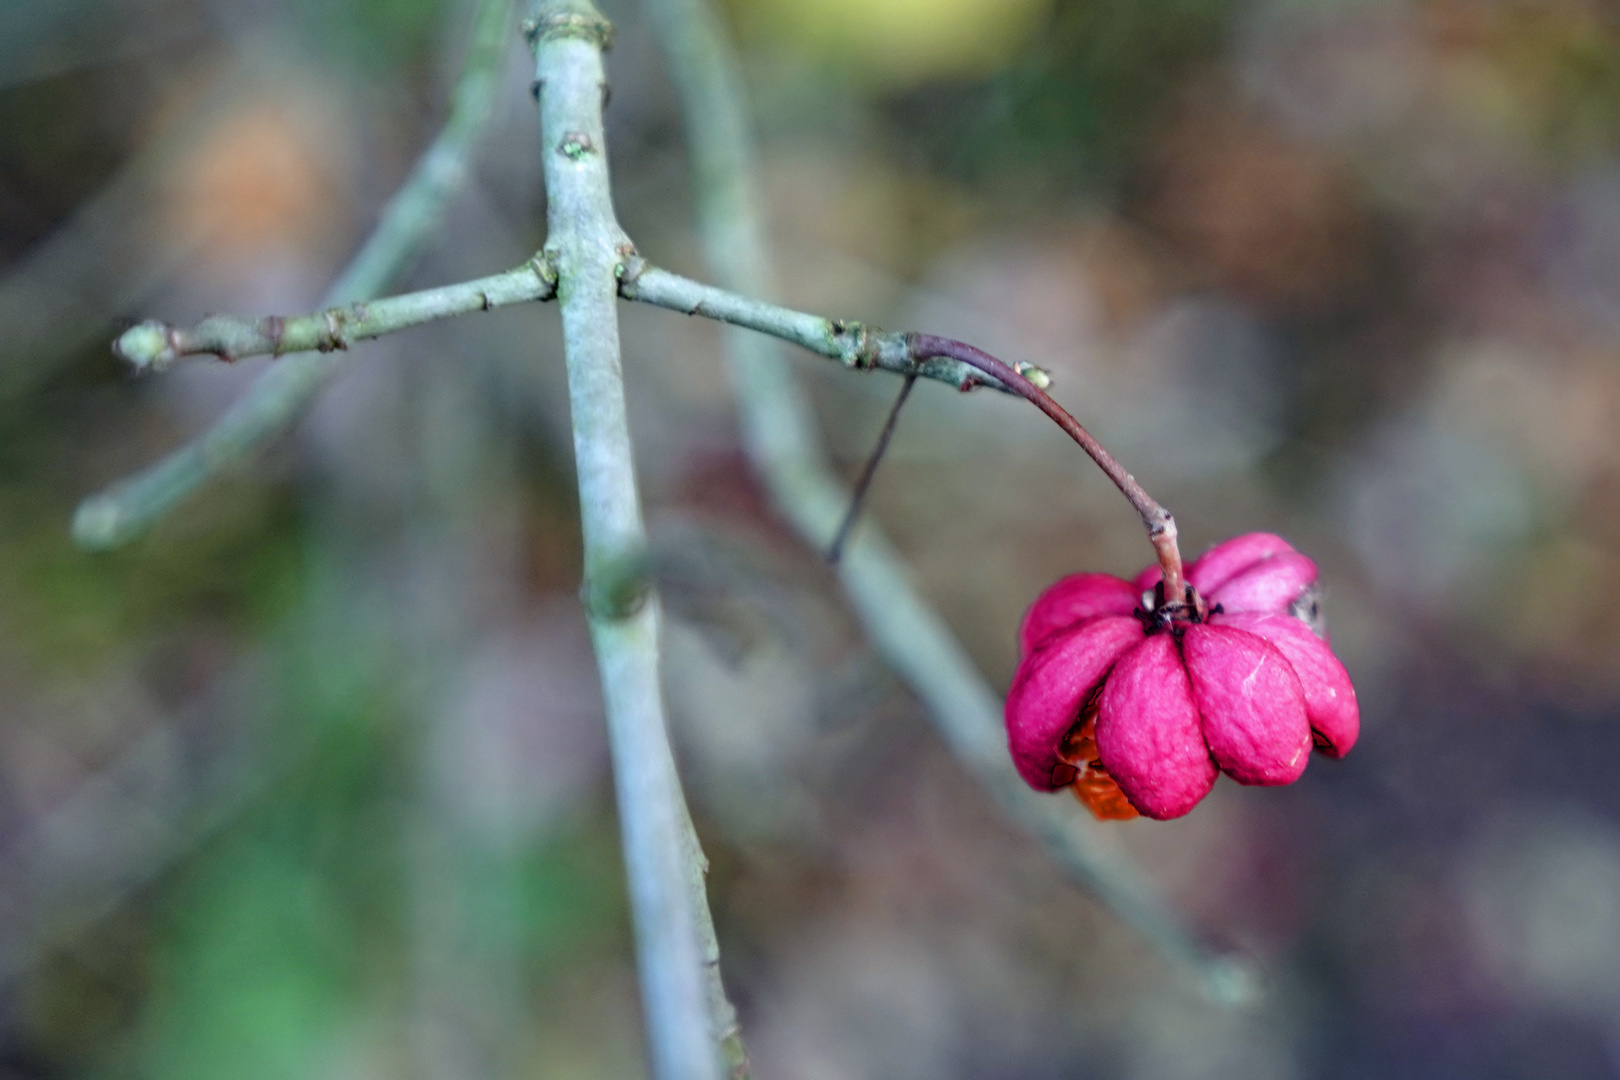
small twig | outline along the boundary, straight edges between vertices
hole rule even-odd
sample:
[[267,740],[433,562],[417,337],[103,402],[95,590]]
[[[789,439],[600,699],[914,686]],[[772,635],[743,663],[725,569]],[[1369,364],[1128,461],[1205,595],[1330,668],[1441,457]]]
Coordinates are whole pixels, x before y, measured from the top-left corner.
[[114,351],[138,370],[162,370],[184,356],[212,356],[229,362],[253,356],[342,351],[357,343],[450,317],[555,297],[556,274],[538,257],[517,268],[488,277],[297,316],[269,316],[253,318],[230,315],[209,316],[191,328],[175,328],[154,320],[141,323],[122,334],[113,345]]
[[[308,352],[289,356],[263,373],[209,430],[156,463],[80,503],[71,528],[76,542],[87,549],[110,549],[134,539],[197,489],[289,428],[336,371],[341,352]],[[382,212],[377,227],[323,299],[326,306],[337,307],[374,297],[405,265],[435,229],[446,203],[465,177],[468,160],[487,121],[505,45],[512,0],[481,0],[464,71],[454,93],[451,112],[443,129]]]
[[854,486],[849,507],[827,552],[826,559],[829,564],[836,566],[841,559],[844,546],[857,519],[878,466],[888,447],[900,414],[916,382],[915,374],[906,377],[873,449],[866,460]]
[[1170,604],[1183,603],[1187,594],[1174,519],[1167,510],[1150,497],[1135,479],[1076,419],[1022,372],[978,348],[953,339],[923,334],[909,334],[908,339],[909,351],[917,360],[946,356],[968,365],[998,380],[1009,389],[1037,406],[1075,441],[1116,485],[1139,514],[1155,549],[1164,575],[1164,596]]
[[[640,259],[629,259],[621,275],[620,295],[627,299],[723,322],[783,339],[856,370],[881,370],[939,381],[963,391],[984,387],[1012,392],[999,381],[980,372],[971,365],[944,356],[919,362],[910,357],[907,334],[881,330],[853,320],[837,320],[794,310],[692,280],[651,265]],[[738,283],[758,290],[758,279]]]

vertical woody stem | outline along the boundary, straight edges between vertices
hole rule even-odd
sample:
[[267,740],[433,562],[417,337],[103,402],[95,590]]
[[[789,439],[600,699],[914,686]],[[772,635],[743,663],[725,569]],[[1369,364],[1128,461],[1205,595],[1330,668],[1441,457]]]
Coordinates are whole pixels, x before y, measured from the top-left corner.
[[612,28],[588,0],[541,0],[525,28],[535,46],[543,163],[548,201],[547,255],[557,271],[585,549],[586,603],[606,704],[615,785],[635,933],[651,1070],[656,1080],[718,1080],[722,1072],[711,1036],[693,891],[689,887],[687,823],[664,716],[659,667],[659,606],[643,575],[645,534],[635,477],[623,390],[617,310],[617,266],[632,250],[613,215],[601,113],[606,86],[601,55]]

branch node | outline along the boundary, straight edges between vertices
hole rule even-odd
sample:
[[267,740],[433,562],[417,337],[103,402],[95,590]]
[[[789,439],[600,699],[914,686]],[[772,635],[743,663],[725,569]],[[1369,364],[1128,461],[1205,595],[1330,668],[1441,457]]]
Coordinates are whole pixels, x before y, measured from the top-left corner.
[[543,249],[531,257],[528,264],[548,290],[539,298],[545,301],[553,300],[556,296],[559,277],[555,262],[555,253],[548,249]]
[[587,133],[578,131],[571,131],[565,135],[558,145],[557,152],[571,161],[577,162],[595,152],[595,146]]
[[343,309],[331,308],[322,313],[324,330],[316,341],[316,349],[320,352],[345,351],[350,347],[344,331],[347,314]]
[[605,52],[610,49],[615,31],[612,23],[598,14],[588,14],[581,12],[561,12],[525,19],[522,25],[522,32],[532,48],[545,41],[566,38],[578,38],[592,43]]
[[652,586],[649,557],[643,549],[607,559],[589,570],[579,593],[588,617],[593,621],[615,622],[630,618],[642,609],[652,594]]
[[841,362],[846,368],[864,371],[879,366],[880,350],[874,338],[873,329],[858,321],[832,320],[831,325],[834,344]]
[[282,351],[281,347],[286,327],[286,319],[279,315],[269,315],[260,320],[259,330],[262,335],[270,344],[269,352],[273,355],[279,355]]
[[615,267],[615,273],[620,283],[621,294],[626,288],[632,287],[649,266],[646,260],[638,255],[632,245],[625,245],[619,252],[625,256]]

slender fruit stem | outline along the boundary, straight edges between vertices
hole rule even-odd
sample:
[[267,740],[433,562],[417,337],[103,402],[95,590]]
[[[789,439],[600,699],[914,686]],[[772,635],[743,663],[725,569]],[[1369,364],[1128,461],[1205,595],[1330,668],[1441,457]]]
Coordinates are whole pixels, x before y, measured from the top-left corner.
[[914,361],[921,361],[936,357],[945,357],[962,362],[993,377],[1041,409],[1078,443],[1127,498],[1140,515],[1157,554],[1164,578],[1166,602],[1172,604],[1189,602],[1177,540],[1177,531],[1173,516],[1146,493],[1132,475],[1068,412],[1046,393],[1013,367],[975,347],[953,339],[923,334],[908,334],[908,352]]

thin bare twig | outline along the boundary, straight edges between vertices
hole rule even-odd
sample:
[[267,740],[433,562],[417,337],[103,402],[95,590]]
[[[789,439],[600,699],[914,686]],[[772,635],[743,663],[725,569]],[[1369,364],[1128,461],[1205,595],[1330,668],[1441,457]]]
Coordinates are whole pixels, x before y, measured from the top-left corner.
[[[76,543],[90,549],[108,549],[129,542],[223,470],[238,463],[291,426],[338,368],[341,352],[309,352],[289,356],[264,372],[247,392],[207,431],[151,466],[82,501],[71,526]],[[465,177],[468,161],[488,118],[507,37],[512,0],[481,0],[466,65],[456,88],[448,122],[383,211],[376,229],[325,296],[325,306],[335,307],[374,297],[402,268],[435,230],[446,203]]]
[[114,351],[137,369],[161,371],[183,356],[212,356],[229,362],[257,355],[277,356],[312,351],[324,353],[347,350],[351,345],[444,318],[555,297],[556,273],[538,256],[518,268],[492,276],[372,301],[362,301],[305,315],[251,317],[212,315],[190,328],[178,328],[156,321],[146,321],[129,329],[113,344]]
[[848,509],[827,551],[826,559],[829,564],[836,565],[841,559],[845,544],[858,518],[878,466],[886,452],[898,422],[898,418],[916,383],[916,375],[908,375],[888,414],[876,444],[863,465],[854,485]]
[[[732,326],[753,330],[790,342],[856,370],[881,370],[904,376],[912,375],[941,382],[961,391],[984,387],[1010,392],[1005,385],[968,364],[945,356],[918,361],[911,357],[907,334],[887,331],[852,320],[838,320],[802,312],[689,279],[654,266],[637,257],[625,260],[619,293],[627,299],[724,322]],[[754,279],[739,279],[735,288],[761,289],[763,282]],[[744,340],[747,335],[734,335],[727,340]]]
[[601,56],[612,28],[588,0],[541,0],[524,27],[535,47],[548,218],[547,257],[557,271],[584,541],[587,608],[606,706],[610,746],[653,1076],[658,1080],[720,1080],[720,1060],[713,1040],[699,925],[703,891],[692,887],[695,853],[665,720],[660,679],[660,612],[643,570],[646,539],[636,482],[623,389],[617,310],[618,272],[630,246],[613,213],[602,115],[605,80]]

